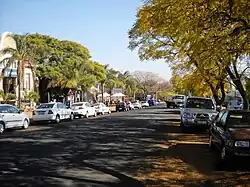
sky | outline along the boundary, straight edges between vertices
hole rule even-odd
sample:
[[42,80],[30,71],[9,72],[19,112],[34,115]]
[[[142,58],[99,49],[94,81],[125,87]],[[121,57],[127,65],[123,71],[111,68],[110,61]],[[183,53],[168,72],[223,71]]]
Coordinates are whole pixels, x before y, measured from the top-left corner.
[[137,8],[141,5],[141,0],[61,0],[0,0],[0,33],[7,31],[20,34],[31,33],[36,33],[48,35],[65,40],[71,40],[80,43],[89,49],[93,60],[97,61],[103,64],[109,64],[111,67],[121,71],[147,71],[157,73],[165,79],[171,79],[171,72],[168,64],[162,61],[140,61],[140,60],[136,51],[131,51],[127,48],[129,40],[128,39],[128,31],[132,26],[135,21]]

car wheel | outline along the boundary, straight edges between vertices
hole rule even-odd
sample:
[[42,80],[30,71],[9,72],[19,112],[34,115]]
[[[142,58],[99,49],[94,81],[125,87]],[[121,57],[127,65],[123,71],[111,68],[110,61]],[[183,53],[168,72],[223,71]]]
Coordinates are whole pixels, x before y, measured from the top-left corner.
[[86,112],[85,117],[86,118],[90,117],[89,116],[88,112]]
[[105,115],[105,112],[103,111],[102,110],[101,115]]
[[60,123],[60,116],[58,115],[56,115],[56,117],[55,121],[57,124]]
[[111,114],[111,110],[110,111],[109,109],[108,114]]
[[96,111],[94,114],[94,117],[98,116],[97,115]]
[[23,123],[23,129],[27,129],[29,125],[29,123],[27,119],[25,119]]
[[1,122],[0,125],[0,134],[2,134],[4,132],[5,128],[5,126],[3,122]]
[[74,119],[74,114],[72,112],[70,115],[70,120],[73,121]]

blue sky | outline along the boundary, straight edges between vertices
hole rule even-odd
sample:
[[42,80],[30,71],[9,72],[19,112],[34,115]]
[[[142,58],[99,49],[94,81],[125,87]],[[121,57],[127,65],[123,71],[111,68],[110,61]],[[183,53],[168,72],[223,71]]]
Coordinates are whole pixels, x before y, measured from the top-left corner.
[[141,62],[138,57],[136,51],[132,52],[127,48],[128,44],[128,32],[135,20],[136,9],[140,6],[141,0],[62,0],[1,0],[0,5],[0,33],[7,31],[15,33],[37,33],[49,35],[62,39],[71,40],[82,44],[89,49],[93,59],[103,64],[110,64],[111,67],[123,71],[125,70],[134,71],[138,70],[147,71],[158,73],[163,77],[168,79],[172,76],[170,70],[167,64],[161,61],[151,62]]

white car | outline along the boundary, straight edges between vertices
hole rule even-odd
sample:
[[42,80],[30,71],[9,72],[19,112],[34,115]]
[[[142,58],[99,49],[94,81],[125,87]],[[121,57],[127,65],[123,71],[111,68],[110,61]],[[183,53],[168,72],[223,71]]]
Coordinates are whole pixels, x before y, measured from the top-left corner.
[[142,108],[147,107],[149,107],[149,103],[146,101],[142,101],[141,104]]
[[134,108],[141,109],[142,107],[139,101],[133,101],[132,103],[134,107]]
[[19,128],[27,129],[30,123],[29,117],[27,116],[20,110],[14,106],[6,104],[1,104],[0,107],[0,133],[3,133],[5,129],[16,128],[21,127]]
[[43,103],[39,105],[33,113],[32,119],[34,122],[49,121],[53,121],[57,123],[58,123],[62,120],[69,119],[69,120],[73,120],[74,118],[73,112],[69,107],[64,104],[60,102],[51,102],[49,103]]
[[94,106],[97,113],[97,114],[101,114],[104,115],[106,113],[110,114],[111,112],[110,108],[104,104],[102,103],[96,103],[92,106]]
[[72,108],[74,115],[74,117],[80,117],[78,118],[84,117],[88,118],[90,116],[97,116],[97,114],[96,110],[94,106],[87,102],[79,102],[72,104],[71,108]]

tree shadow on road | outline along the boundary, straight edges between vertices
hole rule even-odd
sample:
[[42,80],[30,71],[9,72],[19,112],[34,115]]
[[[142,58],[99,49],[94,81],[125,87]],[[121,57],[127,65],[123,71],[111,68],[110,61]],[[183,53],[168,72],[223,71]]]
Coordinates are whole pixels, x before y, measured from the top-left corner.
[[[154,119],[149,120],[137,114],[130,115],[127,113],[122,114],[79,120],[71,122],[58,124],[49,124],[48,127],[33,127],[25,131],[16,131],[4,134],[0,139],[1,151],[0,155],[1,159],[0,168],[1,172],[0,177],[0,181],[5,181],[2,186],[23,183],[27,186],[86,186],[88,182],[92,186],[144,186],[138,181],[142,181],[149,186],[171,186],[178,185],[203,186],[209,184],[207,175],[218,176],[212,172],[216,171],[213,166],[214,160],[213,152],[210,152],[205,143],[207,142],[207,136],[203,134],[183,134],[175,123],[175,121],[165,121],[156,115]],[[225,173],[218,175],[222,178],[215,178],[219,183],[226,175]],[[232,176],[227,173],[228,178],[232,181]]]

